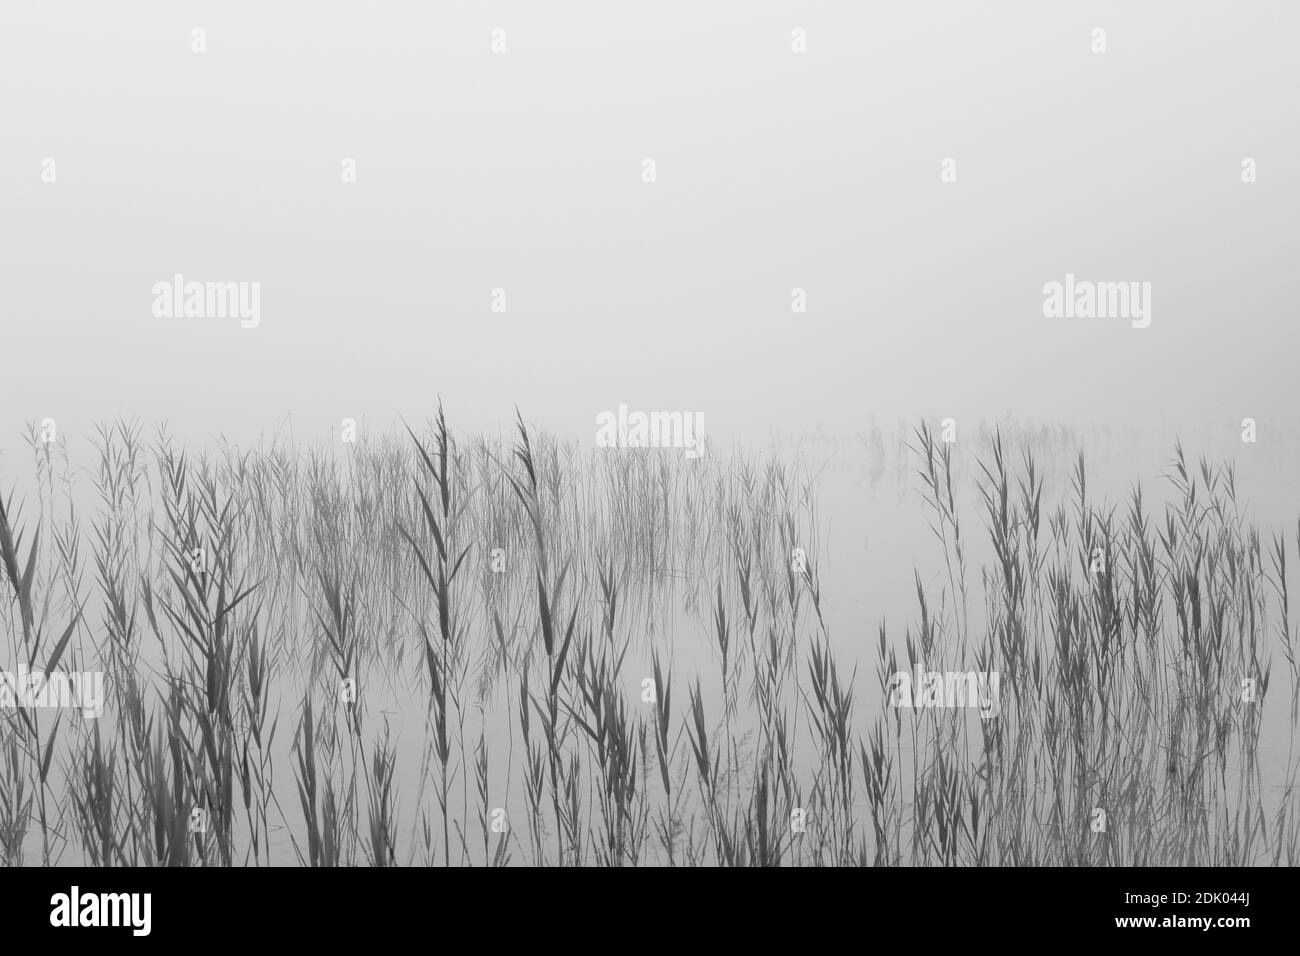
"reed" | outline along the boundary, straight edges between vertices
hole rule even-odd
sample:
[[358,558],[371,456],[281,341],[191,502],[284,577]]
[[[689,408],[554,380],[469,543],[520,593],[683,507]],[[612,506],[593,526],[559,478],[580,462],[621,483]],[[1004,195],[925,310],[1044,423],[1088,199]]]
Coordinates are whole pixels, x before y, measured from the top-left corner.
[[[871,485],[902,474],[899,507],[917,511],[933,537],[925,546],[891,545],[912,579],[911,610],[880,603],[866,581],[870,623],[848,617],[824,540],[833,527],[818,505],[818,480],[799,456],[708,453],[694,462],[660,449],[599,449],[587,455],[518,419],[511,439],[456,436],[441,407],[427,424],[337,449],[293,443],[189,452],[162,431],[147,445],[137,423],[106,424],[93,435],[94,469],[73,469],[66,450],[30,440],[34,466],[0,502],[0,628],[6,660],[50,679],[74,670],[104,673],[107,707],[99,719],[33,706],[0,707],[0,859],[7,865],[80,861],[96,865],[647,865],[1294,865],[1300,857],[1297,791],[1300,674],[1288,579],[1300,534],[1254,526],[1231,463],[1194,462],[1176,445],[1163,483],[1106,497],[1075,444],[999,428],[960,453],[923,423],[892,445],[872,436]],[[987,720],[971,707],[896,706],[896,674],[999,674],[999,712]]]

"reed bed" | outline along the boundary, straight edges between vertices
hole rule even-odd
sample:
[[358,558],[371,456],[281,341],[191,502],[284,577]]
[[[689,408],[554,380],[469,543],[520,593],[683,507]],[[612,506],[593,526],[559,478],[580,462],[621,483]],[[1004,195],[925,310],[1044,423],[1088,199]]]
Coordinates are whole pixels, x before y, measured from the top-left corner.
[[[194,452],[126,421],[96,431],[94,468],[74,469],[63,447],[31,440],[30,494],[0,500],[0,628],[6,670],[104,672],[107,707],[97,720],[66,709],[0,707],[0,856],[7,865],[749,865],[1296,865],[1300,840],[1295,781],[1299,682],[1287,577],[1300,532],[1260,534],[1241,505],[1232,464],[1192,463],[1175,447],[1162,489],[1133,488],[1114,505],[1091,485],[1080,453],[1052,496],[1032,437],[991,433],[962,455],[922,423],[897,448],[909,506],[925,513],[934,538],[898,558],[918,567],[912,611],[860,622],[837,618],[823,589],[827,516],[818,511],[816,475],[798,458],[709,450],[696,461],[667,449],[578,449],[520,421],[506,439],[455,435],[441,409],[429,423],[335,447],[284,444]],[[998,673],[1001,706],[988,720],[969,708],[894,706],[895,674],[931,671]],[[886,445],[876,434],[868,448],[876,480],[885,472]]]

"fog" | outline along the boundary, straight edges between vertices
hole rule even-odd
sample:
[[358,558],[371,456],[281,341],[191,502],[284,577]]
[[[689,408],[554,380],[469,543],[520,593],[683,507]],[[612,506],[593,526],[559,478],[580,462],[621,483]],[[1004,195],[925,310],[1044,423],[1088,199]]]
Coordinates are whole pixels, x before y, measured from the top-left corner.
[[[599,413],[629,407],[700,413],[712,438],[764,439],[771,431],[857,433],[871,420],[999,417],[1132,427],[1162,437],[1182,427],[1231,438],[1248,415],[1275,439],[1294,424],[1296,71],[1289,47],[1300,21],[1294,4],[1099,3],[1085,15],[1038,3],[872,4],[661,0],[653,4],[531,3],[95,3],[7,4],[0,13],[0,243],[0,447],[13,456],[26,423],[54,417],[63,436],[86,436],[97,421],[127,415],[202,443],[219,433],[247,441],[290,424],[298,435],[326,435],[346,416],[380,429],[430,413],[440,395],[458,429],[508,430],[515,413],[590,445]],[[1094,282],[1151,283],[1149,327],[1114,318],[1045,318],[1044,286],[1072,275]],[[260,323],[245,329],[236,317],[157,318],[152,287],[180,273],[191,281],[260,283]]]

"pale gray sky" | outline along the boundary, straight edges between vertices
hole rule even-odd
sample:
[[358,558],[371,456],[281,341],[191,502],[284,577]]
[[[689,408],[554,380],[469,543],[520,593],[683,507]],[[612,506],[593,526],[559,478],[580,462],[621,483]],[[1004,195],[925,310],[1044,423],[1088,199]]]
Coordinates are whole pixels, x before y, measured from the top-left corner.
[[[0,5],[0,447],[14,448],[23,422],[54,416],[66,434],[119,414],[170,421],[182,435],[254,437],[291,415],[298,433],[322,432],[348,415],[386,427],[396,414],[422,418],[440,391],[459,428],[507,428],[514,412],[591,443],[596,413],[619,406],[701,412],[712,435],[860,428],[867,418],[1012,414],[1038,419],[1201,422],[1294,414],[1297,82],[1298,5],[1284,2],[1039,3],[687,2],[187,2],[137,1]],[[1126,319],[1045,319],[1042,286],[1070,272],[1084,280],[1152,282],[1152,326],[1135,330]],[[242,330],[237,319],[156,319],[151,287],[180,271],[188,280],[261,282],[261,325]],[[1256,159],[1258,182],[1241,182],[1242,158]],[[807,289],[807,313],[791,312],[793,288]],[[956,159],[957,182],[940,182],[943,158]],[[496,287],[506,289],[507,312],[489,310]],[[206,53],[192,52],[192,29],[206,30]],[[792,52],[793,29],[806,30],[807,53]],[[655,159],[657,182],[642,182],[642,159]],[[357,183],[341,182],[346,157],[356,159]],[[55,160],[56,182],[42,182],[44,159]],[[1106,52],[1091,51],[1096,27],[1105,30]],[[505,30],[505,53],[491,52],[496,28]]]

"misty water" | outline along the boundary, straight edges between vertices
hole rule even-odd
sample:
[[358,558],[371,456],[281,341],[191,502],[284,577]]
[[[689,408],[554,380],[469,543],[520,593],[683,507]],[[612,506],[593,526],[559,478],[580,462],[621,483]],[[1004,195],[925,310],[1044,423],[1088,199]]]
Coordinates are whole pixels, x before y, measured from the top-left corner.
[[[854,692],[853,732],[864,736],[876,716],[890,709],[878,678],[880,631],[898,653],[919,622],[918,582],[927,595],[930,615],[946,629],[956,628],[960,597],[952,594],[944,550],[933,530],[935,515],[921,493],[916,432],[901,424],[891,428],[872,426],[850,437],[774,435],[766,446],[720,448],[712,442],[701,462],[681,462],[680,451],[571,449],[578,464],[594,453],[653,456],[681,468],[715,469],[739,481],[738,461],[782,462],[791,477],[800,541],[818,575],[821,617],[838,670]],[[955,425],[953,488],[966,552],[968,633],[975,644],[986,621],[981,571],[994,560],[980,491],[995,429],[1001,429],[1015,476],[1029,447],[1043,480],[1044,516],[1072,502],[1071,474],[1083,451],[1090,507],[1125,515],[1134,485],[1142,486],[1145,508],[1159,526],[1166,502],[1174,502],[1171,459],[1180,440],[1190,469],[1231,461],[1240,511],[1259,529],[1266,554],[1275,534],[1294,546],[1297,525],[1296,446],[1276,435],[1248,444],[1233,427],[1179,435],[1119,429],[1074,430],[1009,422]],[[505,549],[503,575],[490,568],[495,540],[467,541],[466,573],[472,578],[467,634],[469,647],[451,775],[452,862],[483,863],[483,820],[475,791],[474,766],[478,746],[487,747],[489,807],[503,809],[512,860],[529,862],[519,761],[519,681],[516,672],[500,678],[490,608],[502,611],[512,648],[539,642],[535,593],[529,589],[536,562],[526,547]],[[654,708],[642,698],[655,649],[671,673],[674,723],[685,720],[688,689],[698,677],[710,724],[749,744],[757,730],[746,690],[751,675],[741,673],[739,707],[730,717],[721,708],[721,661],[713,617],[716,588],[721,584],[734,623],[740,619],[730,569],[668,538],[651,574],[626,573],[616,631],[629,644],[621,673],[627,705],[648,718]],[[430,702],[418,621],[430,609],[413,598],[411,609],[359,622],[362,643],[382,649],[365,659],[356,676],[362,739],[369,744],[390,732],[396,755],[397,860],[421,863],[419,827],[441,828],[433,793],[437,775],[426,759]],[[287,865],[298,860],[290,833],[303,845],[303,818],[294,787],[292,740],[305,695],[311,695],[319,719],[345,722],[347,708],[322,648],[318,597],[308,571],[297,596],[261,613],[280,624],[262,632],[279,644],[270,699],[280,726],[269,755],[275,771],[268,858]],[[86,547],[101,504],[95,493],[96,452],[90,440],[74,438],[52,451],[37,445],[26,473],[15,473],[21,457],[9,448],[3,480],[23,504],[18,527],[40,513],[54,526],[77,515]],[[1271,619],[1261,639],[1274,683],[1263,702],[1257,755],[1265,808],[1275,813],[1295,763],[1289,672]],[[103,599],[85,565],[78,592],[85,611],[64,667],[106,667]],[[60,634],[71,612],[47,528],[38,588],[51,594],[48,629]],[[146,625],[141,628],[137,674],[159,694],[164,686],[162,645]],[[76,788],[84,727],[65,731],[70,742],[55,757],[55,794]],[[580,629],[599,620],[592,564],[574,570],[570,594],[585,595],[577,616]],[[801,775],[813,772],[817,752],[811,726],[794,703],[794,756]],[[118,727],[121,674],[109,673],[103,729]],[[818,626],[805,612],[793,646],[800,677],[807,677],[806,643]],[[3,619],[7,669],[16,656],[20,633],[11,608]],[[978,752],[980,714],[969,709],[966,731]],[[77,839],[66,840],[59,862],[82,860]],[[40,838],[29,830],[24,845],[29,860],[40,857]],[[349,447],[335,442],[326,453],[346,469]],[[665,515],[665,524],[688,536],[687,515]],[[917,757],[905,734],[899,749],[907,761]],[[269,575],[273,569],[249,565],[250,580]],[[181,654],[173,634],[168,652],[174,668]],[[947,668],[977,670],[970,655]],[[742,654],[737,626],[731,667]],[[363,827],[366,797],[363,783],[358,786]],[[1051,635],[1038,632],[1029,637],[1048,647]],[[1241,771],[1242,756],[1233,753],[1228,768]],[[190,448],[196,460],[218,448]],[[663,861],[651,839],[647,859]],[[1236,674],[1220,691],[1236,694]]]

